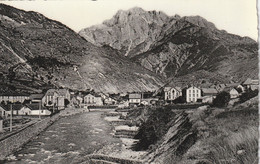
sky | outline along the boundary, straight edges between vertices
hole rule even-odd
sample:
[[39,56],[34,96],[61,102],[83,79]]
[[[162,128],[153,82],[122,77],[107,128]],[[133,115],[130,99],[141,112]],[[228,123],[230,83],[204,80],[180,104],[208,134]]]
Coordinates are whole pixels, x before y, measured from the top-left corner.
[[177,14],[181,16],[193,16],[198,15],[203,17],[209,21],[214,23],[218,29],[222,30],[223,29],[230,33],[237,34],[241,36],[248,36],[257,41],[257,15],[256,0],[98,0],[94,1],[88,0],[71,0],[49,1],[37,0],[35,1],[0,1],[0,2],[28,11],[35,11],[41,13],[51,19],[56,20],[66,25],[77,32],[82,29],[93,25],[100,24],[105,20],[113,17],[119,9],[126,10],[135,7],[140,7],[146,10],[151,10],[162,11],[171,17]]

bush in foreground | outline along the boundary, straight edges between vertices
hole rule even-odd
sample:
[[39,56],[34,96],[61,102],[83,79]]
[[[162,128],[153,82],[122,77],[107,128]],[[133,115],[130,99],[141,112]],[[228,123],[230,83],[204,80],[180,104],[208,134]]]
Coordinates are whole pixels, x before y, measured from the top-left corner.
[[213,101],[213,106],[218,107],[223,107],[227,106],[230,100],[230,94],[224,91],[222,92],[220,92]]

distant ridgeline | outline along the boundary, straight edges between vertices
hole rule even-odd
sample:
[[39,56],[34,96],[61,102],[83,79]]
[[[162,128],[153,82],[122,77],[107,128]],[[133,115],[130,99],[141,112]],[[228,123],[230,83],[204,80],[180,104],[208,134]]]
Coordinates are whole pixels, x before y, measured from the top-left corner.
[[212,23],[198,16],[192,17],[168,16],[162,12],[146,11],[140,8],[135,8],[125,11],[118,11],[114,17],[100,25],[81,30],[78,34],[59,22],[51,20],[36,12],[27,12],[0,3],[0,92],[13,91],[31,93],[40,93],[44,90],[63,87],[82,91],[93,88],[96,92],[113,93],[120,93],[150,91],[156,91],[167,83],[176,81],[187,84],[202,83],[201,79],[214,83],[242,82],[248,78],[256,78],[258,74],[257,42],[247,37],[242,37],[218,30]]

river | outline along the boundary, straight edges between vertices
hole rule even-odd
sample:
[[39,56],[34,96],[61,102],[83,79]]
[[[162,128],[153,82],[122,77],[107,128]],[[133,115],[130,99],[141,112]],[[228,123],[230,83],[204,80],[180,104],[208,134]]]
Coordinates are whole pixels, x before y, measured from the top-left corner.
[[15,163],[27,163],[42,163],[65,164],[78,163],[80,158],[81,160],[85,155],[93,153],[101,148],[105,145],[113,143],[117,144],[119,148],[121,145],[120,139],[113,137],[111,133],[113,128],[101,117],[102,112],[91,112],[87,113],[83,113],[61,118],[56,122],[39,135],[35,137],[29,142],[23,146],[20,150],[13,154],[9,160],[5,163],[17,164]]

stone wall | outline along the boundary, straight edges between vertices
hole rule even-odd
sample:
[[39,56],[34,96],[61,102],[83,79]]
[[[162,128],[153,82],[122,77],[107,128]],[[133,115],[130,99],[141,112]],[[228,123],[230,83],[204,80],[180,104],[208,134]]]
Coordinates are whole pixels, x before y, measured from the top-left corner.
[[37,135],[46,128],[59,118],[59,114],[57,114],[50,117],[48,117],[34,124],[32,124],[24,128],[19,130],[20,131],[15,132],[0,140],[0,160],[2,160],[7,156],[15,151],[24,144],[28,142],[31,138]]

